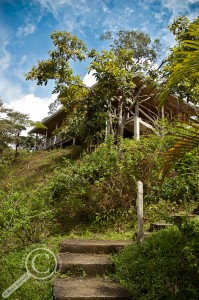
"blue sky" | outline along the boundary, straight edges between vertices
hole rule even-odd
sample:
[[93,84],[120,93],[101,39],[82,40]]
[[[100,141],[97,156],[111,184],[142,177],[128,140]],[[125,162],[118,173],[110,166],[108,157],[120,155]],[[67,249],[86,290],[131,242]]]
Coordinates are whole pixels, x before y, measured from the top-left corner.
[[[26,81],[24,76],[38,60],[42,60],[48,58],[48,50],[52,49],[53,45],[50,39],[50,35],[53,31],[62,30],[69,31],[76,35],[84,41],[90,49],[93,48],[100,50],[107,47],[106,41],[100,41],[100,35],[109,30],[113,31],[137,29],[148,33],[152,39],[159,38],[162,44],[162,59],[167,49],[174,44],[174,38],[166,27],[172,23],[173,19],[181,15],[186,16],[191,20],[199,16],[199,0],[0,0],[0,97],[7,103],[18,110],[30,114],[30,118],[34,120],[39,120],[47,115],[48,106],[56,96],[51,94],[53,87],[52,83],[46,87],[37,87],[36,82]],[[85,63],[81,66],[75,67],[75,71],[81,75],[88,84],[92,82],[91,76],[86,76]]]

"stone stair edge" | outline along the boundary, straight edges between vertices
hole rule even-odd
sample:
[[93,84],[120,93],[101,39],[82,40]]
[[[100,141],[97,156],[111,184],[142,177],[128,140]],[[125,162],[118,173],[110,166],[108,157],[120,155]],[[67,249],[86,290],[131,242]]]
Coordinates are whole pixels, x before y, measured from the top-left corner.
[[83,239],[69,239],[62,241],[60,244],[60,253],[68,252],[73,253],[102,253],[107,254],[113,252],[118,251],[125,246],[130,244],[134,241],[130,240],[103,240]]
[[70,299],[75,300],[88,299],[92,300],[97,299],[126,299],[130,300],[132,297],[125,287],[121,286],[120,284],[115,282],[111,280],[105,280],[102,278],[87,278],[83,279],[75,278],[56,278],[54,281],[54,296],[56,293],[57,299],[64,300],[68,300]]

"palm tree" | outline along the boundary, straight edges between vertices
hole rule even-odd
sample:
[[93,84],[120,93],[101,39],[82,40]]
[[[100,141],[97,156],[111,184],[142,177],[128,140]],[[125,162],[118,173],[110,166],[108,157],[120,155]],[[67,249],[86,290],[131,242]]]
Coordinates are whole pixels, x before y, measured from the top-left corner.
[[[174,48],[172,53],[169,57],[168,62],[167,72],[168,76],[166,81],[163,85],[163,88],[159,96],[161,106],[165,103],[168,97],[172,92],[174,88],[180,84],[183,79],[190,78],[191,87],[195,88],[199,96],[199,92],[198,79],[196,85],[192,84],[192,78],[199,78],[199,17],[189,26],[187,34],[188,38],[181,40],[178,46]],[[198,120],[199,115],[197,112],[194,116],[189,116],[188,121],[181,121],[181,125],[179,126],[182,130],[177,136],[177,142],[174,147],[168,150],[166,156],[166,162],[162,171],[163,179],[167,172],[171,167],[178,159],[182,157],[188,152],[195,148],[199,147],[199,124]],[[199,103],[199,97],[196,101]]]

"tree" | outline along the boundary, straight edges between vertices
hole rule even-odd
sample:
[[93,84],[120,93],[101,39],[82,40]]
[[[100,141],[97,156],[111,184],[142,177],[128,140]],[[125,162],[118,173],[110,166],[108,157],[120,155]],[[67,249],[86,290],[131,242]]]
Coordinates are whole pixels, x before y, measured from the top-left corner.
[[[46,85],[49,80],[54,80],[55,86],[53,92],[59,93],[58,99],[63,105],[68,113],[68,121],[66,126],[69,133],[81,136],[83,140],[97,138],[101,135],[105,128],[105,121],[108,116],[111,129],[110,131],[115,135],[116,139],[123,134],[125,115],[129,109],[135,105],[135,85],[132,79],[138,75],[148,79],[154,75],[154,64],[157,58],[157,52],[159,45],[157,40],[153,45],[149,36],[143,33],[131,30],[133,31],[120,31],[114,39],[110,32],[102,38],[110,38],[112,41],[109,51],[104,50],[100,53],[93,49],[89,51],[86,46],[81,40],[67,32],[54,32],[51,37],[55,46],[55,50],[49,52],[49,59],[43,61],[39,61],[37,65],[33,67],[31,71],[26,74],[26,80],[36,80],[38,85]],[[78,75],[74,75],[70,65],[70,61],[81,61],[89,58],[92,59],[88,71],[94,70],[94,74],[98,82],[96,86],[90,88],[85,86]],[[113,116],[112,111],[112,107],[113,101],[118,109],[118,114]]]
[[26,129],[27,126],[30,125],[30,121],[27,114],[24,114],[5,107],[2,100],[0,100],[0,152],[2,153],[4,149],[9,147],[10,145],[14,145],[15,147],[15,157],[17,157],[18,153],[18,149],[20,145],[24,139],[24,137],[21,137],[21,132]]
[[[136,104],[139,100],[140,89],[144,88],[146,84],[150,83],[157,77],[158,73],[154,65],[157,59],[157,54],[159,50],[159,41],[157,40],[152,44],[149,36],[142,32],[131,30],[133,31],[119,31],[114,38],[111,32],[109,32],[101,38],[111,40],[110,48],[109,52],[104,50],[100,53],[94,51],[90,55],[93,59],[88,70],[95,70],[95,75],[98,82],[98,86],[97,93],[106,99],[106,105],[107,107],[110,130],[118,140],[118,137],[123,136],[124,126],[128,113]],[[132,79],[137,76],[141,77],[143,81],[143,85],[142,88],[138,89]],[[117,108],[117,114],[115,117],[112,112],[113,107],[112,103],[114,103],[114,108]],[[112,118],[112,115],[116,119],[116,123]],[[116,128],[112,128],[114,124]]]
[[[172,49],[172,53],[168,58],[168,62],[166,68],[167,73],[166,80],[163,85],[163,89],[160,95],[161,104],[165,103],[168,95],[174,90],[179,91],[181,86],[182,88],[180,95],[185,99],[190,100],[195,103],[199,103],[199,91],[198,87],[199,81],[199,18],[198,18],[191,23],[186,23],[186,27],[180,35],[180,30],[178,30],[178,44]],[[184,157],[184,154],[199,146],[199,125],[198,118],[199,116],[196,110],[195,116],[190,116],[189,120],[185,122],[181,122],[181,132],[177,135],[178,140],[175,146],[167,151],[167,158],[163,173],[164,176],[171,167],[179,158]],[[187,94],[190,97],[187,99]],[[177,28],[180,28],[179,24]]]
[[186,17],[179,17],[178,19],[174,20],[173,24],[169,27],[175,36],[177,43],[171,50],[171,52],[166,61],[163,67],[164,74],[163,81],[164,88],[161,94],[161,104],[166,101],[167,98],[170,93],[175,93],[179,98],[181,100],[189,101],[196,104],[199,100],[199,88],[198,90],[199,82],[198,57],[199,27],[199,17],[191,23]]

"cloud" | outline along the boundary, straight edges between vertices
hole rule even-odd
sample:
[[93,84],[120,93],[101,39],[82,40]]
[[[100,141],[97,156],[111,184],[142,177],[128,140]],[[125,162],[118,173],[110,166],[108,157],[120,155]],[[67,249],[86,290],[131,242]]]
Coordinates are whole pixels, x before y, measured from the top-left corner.
[[0,97],[6,102],[10,102],[14,99],[20,99],[18,98],[22,97],[23,93],[22,89],[20,85],[16,85],[12,82],[9,80],[5,78],[1,78],[0,85]]
[[165,12],[163,11],[159,12],[156,12],[152,15],[154,15],[154,17],[158,23],[161,23],[165,16]]
[[179,1],[173,0],[161,0],[161,3],[163,7],[168,9],[171,13],[171,16],[170,21],[173,21],[174,18],[176,18],[181,15],[185,16],[192,21],[194,19],[198,16],[198,12],[196,11],[193,13],[190,8],[190,4],[194,4],[198,3],[199,5],[199,0],[183,0]]
[[[44,118],[48,116],[49,106],[57,97],[57,95],[53,93],[50,97],[44,98],[37,97],[33,94],[28,94],[17,100],[15,100],[8,104],[5,104],[6,107],[11,108],[22,113],[27,114],[29,115],[29,119],[35,122],[36,121],[40,121]],[[27,130],[22,132],[23,135],[27,135],[27,134],[30,130],[33,127],[28,127]]]
[[14,84],[11,80],[8,79],[8,76],[10,72],[10,69],[12,61],[12,57],[10,53],[6,50],[6,45],[7,47],[8,43],[9,42],[5,41],[2,46],[1,49],[0,54],[1,52],[0,59],[0,79],[1,77],[0,84],[0,96],[3,100],[5,102],[9,102],[15,99],[22,97],[22,88],[18,85]]
[[23,26],[18,27],[18,29],[16,35],[18,37],[25,37],[29,35],[34,33],[36,27],[33,24],[29,23]]
[[8,43],[7,41],[4,41],[2,47],[1,46],[0,65],[0,76],[2,77],[3,74],[2,73],[7,70],[8,70],[9,67],[11,62],[11,57],[10,53],[6,50],[6,45],[7,47]]
[[35,0],[40,7],[42,13],[50,12],[57,21],[59,28],[72,32],[77,31],[83,34],[85,34],[82,28],[86,27],[96,35],[96,31],[101,27],[101,34],[105,31],[110,30],[117,31],[124,28],[131,29],[132,17],[135,10],[129,2],[129,0],[117,1],[107,1],[97,0],[93,1],[87,0],[56,0],[58,1],[50,0]]
[[58,96],[54,94],[49,97],[43,98],[37,97],[33,94],[28,94],[17,100],[15,100],[5,106],[12,108],[17,111],[19,111],[25,114],[28,114],[30,119],[33,121],[40,121],[48,115],[49,108],[48,107],[57,97]]
[[97,81],[94,75],[95,71],[94,70],[90,72],[91,73],[86,74],[84,78],[83,79],[83,83],[87,86],[89,87],[95,84]]

